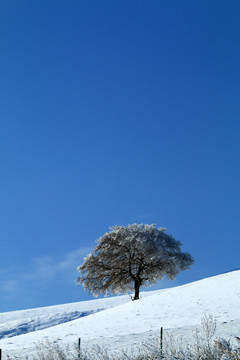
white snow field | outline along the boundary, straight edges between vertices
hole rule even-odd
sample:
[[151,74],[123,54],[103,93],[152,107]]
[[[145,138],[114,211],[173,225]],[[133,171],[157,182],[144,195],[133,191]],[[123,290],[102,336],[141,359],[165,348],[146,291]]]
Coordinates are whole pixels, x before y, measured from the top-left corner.
[[218,325],[217,335],[228,338],[235,335],[240,336],[240,269],[231,272],[208,278],[181,286],[162,290],[143,292],[139,301],[132,301],[128,295],[81,302],[13,312],[0,313],[0,347],[3,351],[3,360],[6,355],[31,354],[34,350],[34,344],[47,340],[56,343],[76,344],[80,337],[82,346],[90,346],[97,344],[114,350],[140,342],[147,337],[159,333],[159,328],[178,334],[189,334],[195,326],[199,326],[201,319],[204,315],[213,315]]

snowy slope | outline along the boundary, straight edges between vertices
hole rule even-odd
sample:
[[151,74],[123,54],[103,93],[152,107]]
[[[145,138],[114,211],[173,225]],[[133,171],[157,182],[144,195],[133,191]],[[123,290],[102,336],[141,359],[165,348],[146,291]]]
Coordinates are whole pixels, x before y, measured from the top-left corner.
[[[167,329],[182,328],[189,328],[193,325],[199,324],[204,314],[212,314],[217,322],[237,324],[240,319],[240,271],[238,270],[177,287],[151,292],[145,292],[139,301],[132,302],[128,296],[115,297],[39,309],[14,312],[0,314],[0,331],[5,337],[9,328],[11,330],[8,334],[13,335],[14,328],[18,329],[26,323],[26,331],[31,331],[31,323],[35,325],[35,330],[42,327],[51,326],[42,330],[35,331],[9,338],[1,338],[0,343],[0,348],[11,351],[19,351],[24,347],[26,351],[32,349],[34,343],[46,339],[50,341],[71,343],[76,342],[79,337],[86,342],[92,341],[96,342],[108,338],[127,337],[131,334],[138,334],[140,339],[142,333],[158,331],[161,326]],[[60,325],[53,326],[57,321]],[[15,334],[22,333],[16,330]],[[72,320],[77,315],[78,319]]]
[[46,328],[87,316],[96,312],[102,311],[129,301],[129,296],[121,296],[117,297],[107,298],[103,300],[101,299],[60,305],[47,307],[2,313],[0,313],[0,339],[14,336]]

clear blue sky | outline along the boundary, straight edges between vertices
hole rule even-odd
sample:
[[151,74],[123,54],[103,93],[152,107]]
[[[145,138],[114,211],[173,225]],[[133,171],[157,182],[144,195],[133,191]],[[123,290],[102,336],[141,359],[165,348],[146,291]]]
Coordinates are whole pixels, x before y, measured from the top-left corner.
[[76,266],[82,264],[82,258],[93,249],[96,240],[113,225],[127,225],[133,223],[154,223],[165,228],[184,244],[183,250],[191,253],[197,261],[191,270],[183,273],[173,282],[161,281],[158,288],[186,283],[240,267],[239,223],[240,137],[239,101],[240,97],[240,5],[239,1],[131,0],[114,1],[110,0],[34,0],[0,0],[0,233],[1,245],[0,286],[1,296],[0,311],[4,311],[57,304],[92,298],[79,286],[75,286]]

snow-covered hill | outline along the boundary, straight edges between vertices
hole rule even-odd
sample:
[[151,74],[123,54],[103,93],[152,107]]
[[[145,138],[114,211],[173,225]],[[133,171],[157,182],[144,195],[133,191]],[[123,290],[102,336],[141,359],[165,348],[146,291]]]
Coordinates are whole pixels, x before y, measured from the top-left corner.
[[20,353],[24,347],[26,353],[31,350],[36,342],[45,340],[68,343],[76,342],[79,337],[86,343],[96,343],[100,341],[106,344],[111,337],[111,344],[114,338],[118,343],[131,336],[140,339],[145,333],[153,333],[161,327],[165,329],[174,329],[178,328],[189,329],[194,325],[198,325],[205,314],[212,314],[218,323],[222,324],[227,335],[231,335],[234,326],[240,322],[240,270],[238,270],[177,287],[163,290],[144,292],[140,300],[132,302],[128,295],[82,302],[0,314],[0,347],[6,352]]
[[18,311],[0,313],[0,339],[23,334],[47,328],[64,323],[96,313],[121,304],[129,300],[129,296],[122,296],[118,297],[114,297],[110,298],[88,301],[60,305],[40,308]]

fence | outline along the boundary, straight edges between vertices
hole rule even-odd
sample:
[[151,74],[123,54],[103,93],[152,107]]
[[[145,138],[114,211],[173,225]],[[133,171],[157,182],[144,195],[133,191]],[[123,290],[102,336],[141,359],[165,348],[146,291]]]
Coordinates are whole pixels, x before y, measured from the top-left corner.
[[[107,338],[102,337],[98,339],[87,340],[87,345],[89,349],[100,348],[109,350],[109,353],[117,351],[116,349],[121,351],[121,345],[123,350],[128,349],[137,349],[139,344],[147,344],[151,343],[151,339],[156,339],[157,349],[160,354],[160,358],[164,355],[163,352],[167,343],[170,335],[172,335],[174,339],[180,338],[183,344],[191,343],[192,340],[195,333],[201,331],[201,325],[195,325],[193,326],[187,326],[180,328],[163,329],[162,327],[156,331],[155,330],[144,333],[137,333],[115,336]],[[233,334],[239,342],[240,328],[240,320],[236,319],[229,322],[222,322],[217,323],[216,331],[214,335],[214,338],[230,339],[232,337],[234,341]],[[76,358],[81,359],[86,349],[86,338],[77,338],[76,345],[77,349]],[[11,359],[7,355],[13,356],[13,359],[18,359],[15,355],[15,350],[8,352],[8,350],[3,348],[4,349],[0,349],[0,360]]]
[[[162,355],[163,343],[163,327],[161,327],[160,332],[160,352]],[[78,357],[80,360],[81,356],[81,338],[78,338]],[[2,360],[2,349],[0,349],[0,360]]]

